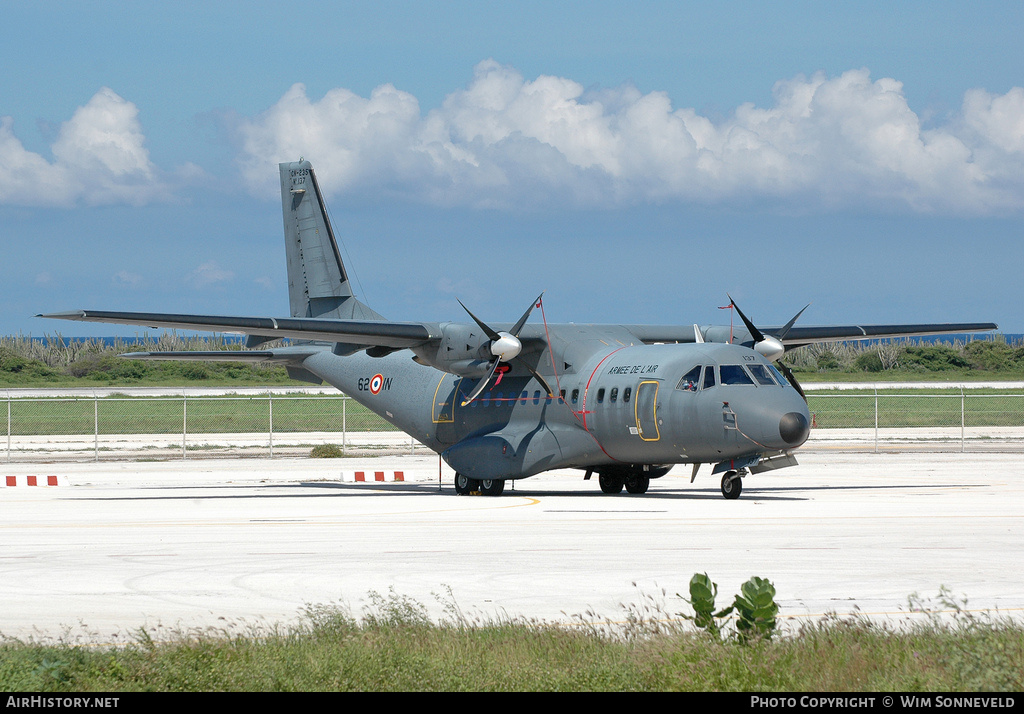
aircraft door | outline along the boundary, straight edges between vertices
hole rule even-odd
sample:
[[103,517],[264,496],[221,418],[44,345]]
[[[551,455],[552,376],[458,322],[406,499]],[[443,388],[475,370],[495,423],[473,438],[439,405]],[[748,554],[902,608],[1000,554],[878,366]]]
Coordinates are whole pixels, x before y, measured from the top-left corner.
[[657,396],[659,387],[659,382],[655,380],[642,381],[638,386],[634,400],[634,412],[638,434],[643,441],[658,441],[660,437]]
[[455,422],[456,399],[459,394],[459,383],[462,379],[446,373],[438,383],[432,405],[432,421],[435,426],[435,435],[439,442],[449,444],[457,441]]

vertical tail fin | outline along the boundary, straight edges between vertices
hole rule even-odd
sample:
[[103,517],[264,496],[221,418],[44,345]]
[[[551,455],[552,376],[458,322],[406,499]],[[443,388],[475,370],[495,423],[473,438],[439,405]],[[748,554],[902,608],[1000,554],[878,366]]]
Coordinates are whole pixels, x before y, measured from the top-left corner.
[[320,190],[310,162],[301,161],[279,164],[289,287],[290,311],[292,317],[326,317],[344,319],[379,320],[385,319],[355,297],[330,224]]

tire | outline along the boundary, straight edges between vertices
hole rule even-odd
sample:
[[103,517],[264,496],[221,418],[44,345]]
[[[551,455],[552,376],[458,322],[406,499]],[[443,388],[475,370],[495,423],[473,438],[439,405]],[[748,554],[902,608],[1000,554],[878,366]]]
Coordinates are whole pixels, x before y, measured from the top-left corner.
[[499,496],[503,493],[505,482],[504,480],[497,480],[486,479],[477,482],[481,494],[485,496]]
[[644,494],[649,489],[650,479],[647,475],[628,476],[625,481],[625,487],[628,493],[633,494]]
[[732,500],[738,499],[742,490],[742,483],[741,478],[737,476],[735,471],[730,471],[725,474],[722,479],[721,486],[722,495],[727,499]]
[[461,495],[466,495],[478,489],[479,487],[479,482],[460,473],[456,473],[455,476],[454,482],[456,494]]
[[623,478],[610,475],[603,474],[599,474],[599,484],[603,493],[610,494],[616,494],[620,493],[624,484]]

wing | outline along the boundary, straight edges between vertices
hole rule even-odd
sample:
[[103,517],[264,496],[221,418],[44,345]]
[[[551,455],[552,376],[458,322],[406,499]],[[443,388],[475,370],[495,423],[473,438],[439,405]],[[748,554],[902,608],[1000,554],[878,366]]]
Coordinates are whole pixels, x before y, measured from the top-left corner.
[[[760,329],[764,334],[773,336],[784,335],[781,340],[787,350],[818,342],[828,342],[955,334],[967,334],[992,331],[999,328],[994,322],[973,322],[969,323],[955,323],[809,326],[767,327]],[[694,326],[622,325],[644,343],[652,343],[695,342]],[[730,326],[715,325],[701,328],[702,337],[708,341],[723,342],[730,340]],[[740,325],[736,325],[732,332],[732,340],[741,344],[753,337]]]
[[[835,326],[819,326],[791,327],[782,341],[787,350],[818,342],[828,342],[877,339],[950,334],[969,334],[996,330],[998,326],[994,323],[940,323],[934,324],[855,325]],[[768,328],[763,331],[768,334],[774,334],[773,328]]]
[[77,321],[133,325],[149,327],[222,332],[234,332],[270,338],[286,338],[323,341],[368,347],[383,347],[399,349],[423,344],[439,337],[437,327],[429,323],[334,319],[328,318],[284,318],[216,316],[134,312],[79,310],[67,312],[44,314],[37,317]]

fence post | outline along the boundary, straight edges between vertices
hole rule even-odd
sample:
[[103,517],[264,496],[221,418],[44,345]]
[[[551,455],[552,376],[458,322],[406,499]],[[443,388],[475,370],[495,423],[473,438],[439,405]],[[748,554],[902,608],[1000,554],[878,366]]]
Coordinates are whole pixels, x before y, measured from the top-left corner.
[[343,455],[346,454],[347,438],[347,410],[346,408],[348,399],[348,395],[343,395],[342,400],[343,411],[342,436],[342,451]]
[[964,385],[961,383],[961,453],[965,453],[965,398]]
[[11,396],[8,389],[7,402],[7,462],[10,463],[11,459],[11,442],[12,426],[11,422],[12,412]]
[[98,462],[99,458],[98,449],[98,433],[99,429],[98,408],[98,396],[94,391],[94,460]]
[[270,458],[274,458],[273,445],[273,391],[268,387],[268,401],[269,423],[269,438]]
[[874,392],[874,453],[878,453],[879,428],[878,423],[879,423],[878,416],[878,391],[876,386]]
[[183,389],[183,417],[182,440],[182,459],[184,460],[187,458],[186,449],[187,421],[187,393],[185,389]]

